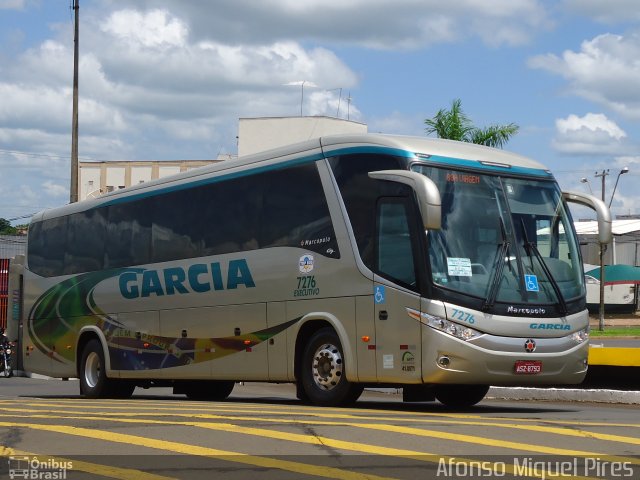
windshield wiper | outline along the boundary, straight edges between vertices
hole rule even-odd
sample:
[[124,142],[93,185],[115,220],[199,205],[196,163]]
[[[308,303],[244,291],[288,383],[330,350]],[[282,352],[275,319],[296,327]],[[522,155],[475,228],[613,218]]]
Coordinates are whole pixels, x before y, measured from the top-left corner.
[[[529,257],[531,258],[531,251],[534,255],[537,260],[538,260],[554,291],[560,304],[562,314],[566,315],[568,311],[567,306],[558,284],[554,277],[552,275],[545,261],[537,248],[537,246],[529,241],[528,236],[524,222],[525,221],[521,218],[521,223],[525,249]],[[532,261],[532,268],[533,266],[533,259]]]
[[485,311],[489,310],[494,304],[502,277],[503,270],[510,244],[507,239],[506,230],[502,217],[500,215],[500,229],[502,237],[502,243],[498,246],[498,250],[496,260],[494,260],[493,276],[491,280],[491,287],[489,293],[482,306],[482,310]]

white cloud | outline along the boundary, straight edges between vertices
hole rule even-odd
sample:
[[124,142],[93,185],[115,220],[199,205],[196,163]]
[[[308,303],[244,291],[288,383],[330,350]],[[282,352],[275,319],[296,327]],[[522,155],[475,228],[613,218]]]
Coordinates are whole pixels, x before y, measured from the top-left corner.
[[585,129],[593,132],[600,131],[604,132],[614,139],[619,140],[627,135],[625,132],[603,114],[588,113],[583,118],[573,114],[569,115],[566,119],[560,119],[556,120],[556,125],[559,132],[563,134],[578,130]]
[[587,155],[612,154],[619,153],[624,146],[623,141],[627,135],[616,123],[610,120],[603,114],[589,113],[582,117],[572,114],[565,118],[556,120],[556,136],[553,142],[553,147],[564,153],[578,155]]
[[56,197],[65,196],[69,196],[69,186],[63,186],[55,183],[47,179],[42,185],[43,189],[47,195]]
[[583,42],[579,52],[567,50],[560,56],[553,54],[542,55],[531,58],[528,63],[531,68],[543,69],[562,76],[569,82],[569,88],[572,93],[584,97],[628,118],[640,119],[640,90],[636,87],[640,82],[640,62],[636,59],[640,58],[640,34],[636,32],[625,35],[604,34]]
[[124,9],[113,13],[102,26],[103,31],[134,47],[139,46],[146,48],[158,48],[185,47],[188,29],[184,22],[173,16],[165,10],[152,10],[144,13],[128,9]]
[[311,0],[300,1],[288,0],[272,0],[268,2],[256,2],[237,0],[220,0],[207,4],[203,2],[179,0],[144,0],[137,4],[150,9],[165,8],[172,12],[179,12],[180,17],[189,24],[190,32],[195,38],[222,41],[232,44],[258,44],[290,40],[294,38],[342,45],[347,44],[379,49],[416,48],[477,37],[489,45],[519,45],[527,42],[542,28],[546,28],[551,24],[541,0],[465,0],[445,3],[440,0]]

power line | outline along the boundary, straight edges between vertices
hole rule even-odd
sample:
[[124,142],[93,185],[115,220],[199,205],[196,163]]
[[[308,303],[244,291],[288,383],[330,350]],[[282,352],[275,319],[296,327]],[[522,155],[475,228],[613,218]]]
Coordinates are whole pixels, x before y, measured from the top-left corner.
[[[0,149],[0,153],[10,154],[21,155],[32,157],[51,159],[59,159],[68,160],[68,156],[57,155],[51,154],[46,154],[16,150],[12,150]],[[81,157],[85,160],[92,161],[97,161],[90,157]]]

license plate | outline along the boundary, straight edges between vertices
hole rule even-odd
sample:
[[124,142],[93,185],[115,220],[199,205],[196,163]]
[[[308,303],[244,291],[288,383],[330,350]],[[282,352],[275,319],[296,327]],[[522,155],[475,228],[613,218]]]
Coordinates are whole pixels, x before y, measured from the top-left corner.
[[515,374],[536,374],[541,373],[542,369],[542,361],[533,361],[521,360],[515,362]]

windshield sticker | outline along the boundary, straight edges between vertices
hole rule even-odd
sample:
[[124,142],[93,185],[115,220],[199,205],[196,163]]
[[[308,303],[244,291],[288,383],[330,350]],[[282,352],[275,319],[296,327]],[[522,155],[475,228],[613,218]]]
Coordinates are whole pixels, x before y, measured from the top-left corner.
[[536,275],[525,275],[525,279],[526,289],[528,291],[537,292],[539,291],[539,287],[538,280]]
[[472,277],[472,271],[471,262],[469,258],[455,258],[447,257],[448,275],[451,276],[459,276]]

